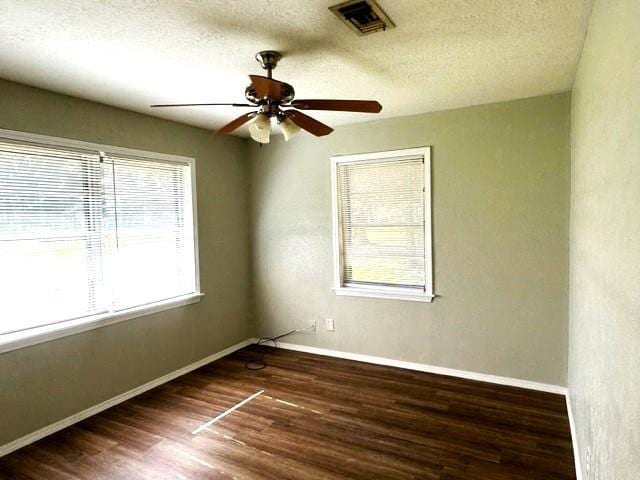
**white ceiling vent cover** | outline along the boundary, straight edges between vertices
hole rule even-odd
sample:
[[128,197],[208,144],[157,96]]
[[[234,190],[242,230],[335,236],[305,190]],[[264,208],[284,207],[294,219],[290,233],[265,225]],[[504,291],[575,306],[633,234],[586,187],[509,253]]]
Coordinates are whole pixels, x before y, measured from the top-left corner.
[[338,18],[357,34],[361,36],[396,27],[391,20],[374,0],[351,0],[329,7],[329,8]]

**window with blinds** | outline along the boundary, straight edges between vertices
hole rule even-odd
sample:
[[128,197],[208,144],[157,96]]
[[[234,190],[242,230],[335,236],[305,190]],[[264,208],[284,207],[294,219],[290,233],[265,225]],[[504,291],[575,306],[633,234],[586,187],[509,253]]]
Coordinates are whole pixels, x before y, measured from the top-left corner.
[[428,172],[428,150],[423,148],[361,155],[334,157],[335,210],[334,215],[336,254],[336,288],[339,293],[358,292],[362,293],[375,292],[392,297],[412,296],[416,299],[431,299],[430,210]]
[[124,310],[196,292],[196,273],[190,164],[149,158],[130,158],[93,151],[0,138],[0,312],[0,334],[14,332],[63,321]]
[[110,285],[111,303],[116,310],[149,303],[194,292],[195,280],[194,247],[190,173],[189,165],[126,158],[106,155],[103,159],[103,180],[105,185],[104,204],[104,242],[107,258],[105,270]]

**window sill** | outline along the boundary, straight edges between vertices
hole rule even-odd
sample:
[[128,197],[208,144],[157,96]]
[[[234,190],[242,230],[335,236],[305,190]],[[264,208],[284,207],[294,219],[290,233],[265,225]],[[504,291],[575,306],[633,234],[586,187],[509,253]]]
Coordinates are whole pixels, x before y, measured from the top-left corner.
[[195,303],[199,302],[204,294],[199,292],[165,300],[158,302],[112,313],[102,314],[34,328],[18,332],[0,334],[0,354],[7,352],[57,339],[136,318]]
[[346,287],[333,288],[336,295],[345,296],[367,297],[372,298],[390,299],[423,302],[431,302],[435,296],[425,293],[414,293],[394,292],[382,289]]

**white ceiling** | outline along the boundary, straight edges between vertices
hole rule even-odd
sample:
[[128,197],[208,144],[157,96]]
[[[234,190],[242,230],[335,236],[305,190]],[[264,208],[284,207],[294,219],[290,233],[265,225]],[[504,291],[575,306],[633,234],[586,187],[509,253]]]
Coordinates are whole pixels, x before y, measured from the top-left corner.
[[[397,28],[368,36],[358,37],[326,8],[339,0],[0,0],[0,77],[14,81],[210,129],[219,127],[246,110],[221,107],[150,110],[150,103],[197,102],[242,102],[248,73],[263,74],[253,55],[261,49],[277,49],[286,54],[273,76],[294,85],[297,98],[334,98],[377,99],[384,107],[379,117],[391,117],[533,96],[570,90],[582,46],[591,0],[378,0]],[[373,119],[371,114],[312,112],[315,117],[333,126]]]

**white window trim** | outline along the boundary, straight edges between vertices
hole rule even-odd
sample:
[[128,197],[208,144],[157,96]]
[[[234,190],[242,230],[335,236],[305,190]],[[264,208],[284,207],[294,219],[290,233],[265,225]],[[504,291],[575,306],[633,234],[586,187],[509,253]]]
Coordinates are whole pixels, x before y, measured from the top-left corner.
[[[333,289],[337,295],[392,299],[426,302],[431,302],[435,296],[433,292],[432,241],[431,182],[431,161],[430,146],[397,150],[349,155],[331,156],[332,210],[333,236],[333,262],[334,270]],[[339,224],[337,172],[338,165],[351,162],[382,161],[395,161],[408,157],[413,158],[422,157],[424,161],[424,183],[425,187],[424,204],[424,212],[425,229],[424,233],[425,245],[425,276],[426,282],[425,291],[381,286],[346,286],[343,277],[343,263],[342,232]]]
[[194,251],[195,275],[195,292],[189,294],[123,310],[79,318],[5,334],[0,334],[0,354],[9,351],[71,335],[135,318],[198,302],[204,295],[200,289],[199,251],[198,240],[196,174],[196,158],[100,144],[64,138],[10,130],[0,129],[0,139],[6,139],[46,145],[72,148],[95,151],[104,154],[113,154],[157,161],[165,161],[175,163],[183,163],[190,166],[191,178]]

